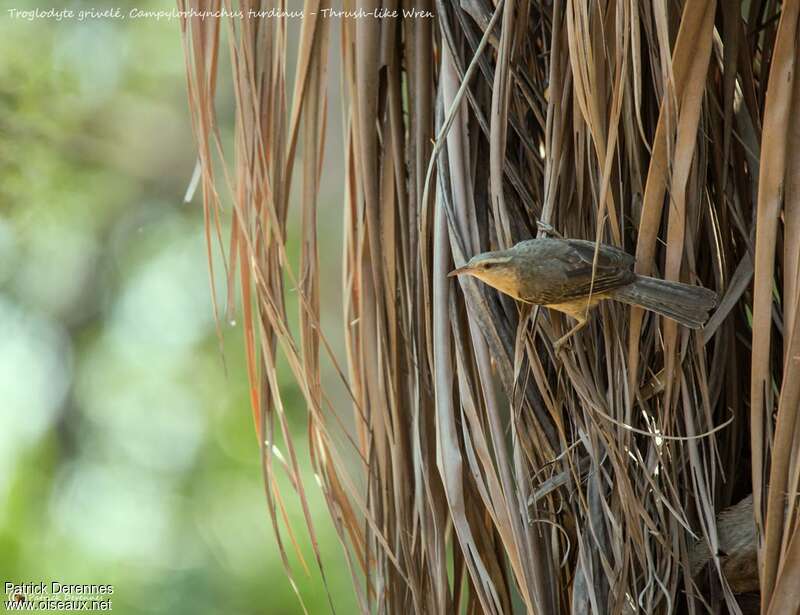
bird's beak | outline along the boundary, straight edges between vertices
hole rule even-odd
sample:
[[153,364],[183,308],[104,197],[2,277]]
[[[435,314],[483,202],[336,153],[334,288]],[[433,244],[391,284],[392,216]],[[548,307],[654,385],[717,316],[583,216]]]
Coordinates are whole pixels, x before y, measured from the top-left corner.
[[459,268],[455,269],[447,274],[447,277],[454,277],[471,271],[471,267],[467,265],[466,265]]

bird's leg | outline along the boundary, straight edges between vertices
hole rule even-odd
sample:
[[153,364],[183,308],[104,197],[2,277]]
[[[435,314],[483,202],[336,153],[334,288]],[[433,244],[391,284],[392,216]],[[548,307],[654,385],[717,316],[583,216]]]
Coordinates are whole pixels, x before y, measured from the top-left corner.
[[554,343],[554,349],[557,353],[561,348],[566,340],[585,327],[589,320],[586,317],[579,319],[576,325]]

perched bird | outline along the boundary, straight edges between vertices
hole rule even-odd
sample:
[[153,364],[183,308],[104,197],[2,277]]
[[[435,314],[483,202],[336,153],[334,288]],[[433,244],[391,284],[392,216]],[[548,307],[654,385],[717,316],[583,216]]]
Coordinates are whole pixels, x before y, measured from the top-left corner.
[[641,307],[662,315],[692,329],[700,329],[708,319],[709,312],[717,303],[717,294],[705,288],[638,275],[633,271],[634,257],[621,250],[607,245],[575,239],[537,238],[521,242],[509,249],[483,253],[475,256],[465,265],[449,273],[448,276],[471,275],[517,300],[540,305],[565,313],[577,321],[576,325],[555,343],[557,349],[569,338],[586,325],[589,311],[602,300],[610,299]]
[[[757,551],[758,547],[757,533],[753,513],[753,497],[752,493],[734,505],[718,513],[716,520],[717,545],[722,571],[734,593],[743,593],[758,592],[760,588],[759,583]],[[713,564],[713,554],[706,540],[699,540],[689,543],[689,562],[692,575],[696,577],[708,564]]]

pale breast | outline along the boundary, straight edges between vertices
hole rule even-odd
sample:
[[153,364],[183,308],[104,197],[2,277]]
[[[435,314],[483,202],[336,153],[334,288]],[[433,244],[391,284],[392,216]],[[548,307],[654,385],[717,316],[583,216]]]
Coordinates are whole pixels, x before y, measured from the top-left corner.
[[608,297],[607,293],[596,293],[588,297],[567,302],[552,304],[546,304],[545,306],[551,309],[567,314],[577,321],[581,322],[585,320],[588,312],[603,300]]

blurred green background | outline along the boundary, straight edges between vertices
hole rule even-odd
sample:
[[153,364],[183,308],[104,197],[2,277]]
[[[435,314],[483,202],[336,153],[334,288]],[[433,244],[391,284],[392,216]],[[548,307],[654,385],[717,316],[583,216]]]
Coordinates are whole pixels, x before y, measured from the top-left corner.
[[[0,578],[4,582],[113,583],[115,613],[303,613],[286,577],[270,526],[246,386],[241,330],[234,320],[223,325],[226,372],[214,330],[199,195],[189,205],[181,201],[196,161],[186,99],[183,57],[178,22],[146,20],[13,20],[7,9],[50,8],[39,2],[0,2],[0,387]],[[356,612],[350,578],[305,454],[305,408],[288,378],[284,386],[337,613]],[[312,573],[308,577],[290,552],[299,589],[310,614],[329,611],[297,504],[290,500],[287,506]],[[342,188],[333,180],[326,189],[322,224],[338,223]],[[173,4],[141,1],[108,6],[172,9]],[[337,229],[324,244],[338,258]],[[103,3],[53,3],[70,8],[103,7]]]

